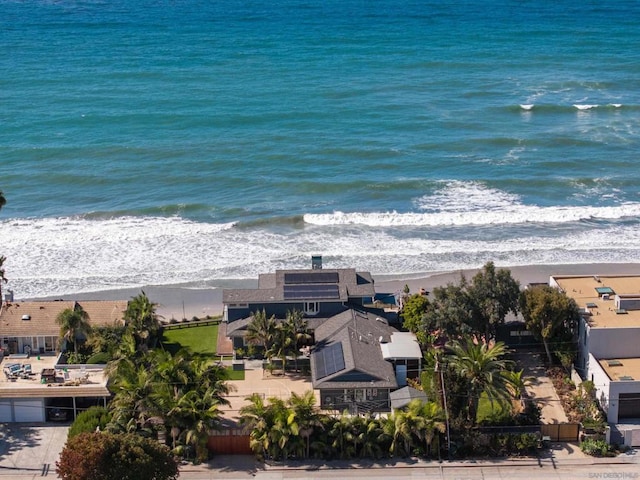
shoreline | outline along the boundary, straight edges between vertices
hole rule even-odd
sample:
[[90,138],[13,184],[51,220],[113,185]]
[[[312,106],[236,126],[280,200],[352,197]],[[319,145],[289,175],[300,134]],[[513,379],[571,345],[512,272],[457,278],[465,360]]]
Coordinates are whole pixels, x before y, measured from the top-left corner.
[[[222,294],[223,288],[257,288],[257,273],[255,279],[229,281],[229,287],[194,288],[177,285],[149,285],[137,288],[124,288],[74,294],[34,298],[29,301],[60,300],[128,300],[144,291],[153,303],[157,303],[157,313],[166,320],[198,317],[217,316],[223,314]],[[586,264],[532,265],[510,267],[504,266],[496,266],[497,269],[509,269],[514,278],[524,285],[531,283],[547,283],[551,275],[640,275],[640,263],[593,263]],[[462,274],[470,280],[480,269],[466,269],[455,271],[400,275],[383,275],[373,276],[377,293],[400,293],[407,284],[411,293],[416,293],[422,288],[429,291],[436,287],[458,282]]]

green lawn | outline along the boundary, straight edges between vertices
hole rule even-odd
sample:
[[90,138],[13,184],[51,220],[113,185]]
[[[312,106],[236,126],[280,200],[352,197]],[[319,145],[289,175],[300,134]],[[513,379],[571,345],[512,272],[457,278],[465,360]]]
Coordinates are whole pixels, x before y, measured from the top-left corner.
[[206,326],[200,326],[177,329],[168,329],[164,331],[162,341],[164,348],[173,354],[182,348],[188,348],[194,354],[212,358],[216,356],[218,331],[218,325],[208,325]]
[[500,418],[501,416],[509,414],[508,410],[502,408],[499,403],[495,402],[491,403],[489,399],[487,398],[486,393],[483,393],[479,401],[478,410],[476,418],[477,422],[480,423],[485,420],[494,419]]
[[229,380],[244,380],[245,378],[245,372],[244,370],[240,371],[235,371],[231,368],[226,369],[229,375]]

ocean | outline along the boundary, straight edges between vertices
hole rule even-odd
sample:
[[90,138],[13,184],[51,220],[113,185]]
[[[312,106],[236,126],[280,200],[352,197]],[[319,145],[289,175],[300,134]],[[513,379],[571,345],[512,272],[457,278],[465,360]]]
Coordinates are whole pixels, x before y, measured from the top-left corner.
[[148,285],[180,285],[197,288],[214,287],[281,268],[308,268],[312,254],[322,254],[325,267],[352,267],[391,277],[479,267],[491,259],[498,265],[640,262],[640,3],[636,0],[603,1],[589,0],[448,0],[318,0],[102,1],[86,0],[0,1],[0,187],[8,202],[0,212],[0,254],[5,255],[6,286],[20,299]]

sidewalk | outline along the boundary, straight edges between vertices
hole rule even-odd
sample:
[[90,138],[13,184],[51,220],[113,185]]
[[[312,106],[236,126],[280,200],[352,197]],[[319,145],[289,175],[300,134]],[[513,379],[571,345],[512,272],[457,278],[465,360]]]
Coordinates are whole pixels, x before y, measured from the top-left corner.
[[[427,460],[415,458],[401,459],[389,459],[376,461],[355,459],[349,460],[319,461],[312,460],[302,461],[273,462],[269,464],[258,463],[253,456],[218,456],[207,463],[198,466],[188,465],[181,467],[180,471],[190,478],[189,474],[196,474],[196,478],[244,478],[255,477],[258,473],[267,472],[300,471],[382,469],[389,468],[393,469],[428,468],[438,469],[442,467],[457,468],[490,466],[515,467],[538,467],[549,466],[555,469],[560,466],[630,464],[640,463],[640,452],[634,451],[614,457],[599,458],[585,455],[579,448],[578,443],[554,443],[548,451],[541,453],[540,457],[524,457],[485,459],[471,459],[448,461]],[[205,476],[211,473],[211,477]]]

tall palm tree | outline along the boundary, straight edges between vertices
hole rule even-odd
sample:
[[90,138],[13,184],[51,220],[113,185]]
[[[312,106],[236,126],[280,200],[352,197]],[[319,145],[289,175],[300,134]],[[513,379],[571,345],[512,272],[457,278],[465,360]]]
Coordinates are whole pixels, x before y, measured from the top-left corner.
[[245,399],[250,403],[241,407],[239,424],[250,430],[250,444],[251,448],[259,457],[264,459],[266,456],[266,450],[268,446],[269,418],[269,408],[265,402],[262,394],[254,393]]
[[137,347],[146,350],[151,346],[153,341],[157,338],[157,334],[160,328],[159,317],[156,312],[157,304],[151,302],[143,290],[138,296],[132,298],[128,303],[127,308],[124,314],[125,324],[136,340]]
[[291,333],[292,343],[292,353],[294,354],[295,362],[295,370],[298,371],[298,357],[300,353],[299,348],[303,345],[310,344],[312,337],[308,330],[308,325],[306,320],[302,311],[298,310],[287,311],[285,323],[286,322],[288,329]]
[[55,321],[61,326],[60,335],[68,342],[73,342],[73,351],[77,352],[77,337],[80,335],[88,335],[91,331],[91,327],[89,321],[89,316],[86,311],[83,310],[81,306],[77,305],[73,308],[68,308],[59,313]]
[[312,390],[309,390],[300,396],[294,391],[288,401],[288,404],[298,426],[300,436],[305,439],[305,444],[304,457],[308,459],[310,452],[310,438],[315,428],[322,427],[322,423],[316,405],[316,399]]
[[499,342],[492,346],[485,344],[476,344],[470,339],[465,343],[455,342],[450,345],[449,365],[465,381],[467,389],[467,409],[468,419],[475,425],[480,397],[484,392],[492,403],[497,402],[502,405],[510,399],[509,382],[503,373],[513,362],[502,358],[506,352],[505,344]]
[[264,309],[263,310],[254,312],[251,320],[247,326],[246,341],[254,345],[263,346],[266,351],[270,347],[276,323],[274,315],[268,318]]
[[444,433],[446,429],[445,422],[445,415],[443,410],[436,402],[424,402],[419,399],[414,399],[408,404],[407,411],[418,419],[418,425],[417,436],[425,442],[425,453],[430,456],[432,444],[437,432]]
[[194,446],[196,454],[196,460],[199,462],[205,461],[208,455],[207,444],[209,436],[211,431],[219,428],[221,415],[219,408],[219,404],[212,390],[207,390],[203,392],[195,390],[191,390],[181,396],[173,410],[167,414],[179,419],[179,423],[184,429],[184,436],[186,443]]
[[110,379],[110,389],[114,394],[110,407],[113,414],[111,426],[115,428],[130,424],[135,431],[145,425],[150,418],[156,415],[157,411],[154,405],[153,395],[155,387],[157,386],[152,369],[143,368],[130,359],[122,359],[118,364],[117,372]]
[[6,261],[6,257],[2,255],[0,255],[0,306],[2,303],[2,282],[6,283],[9,281],[8,280],[5,275],[4,262]]

